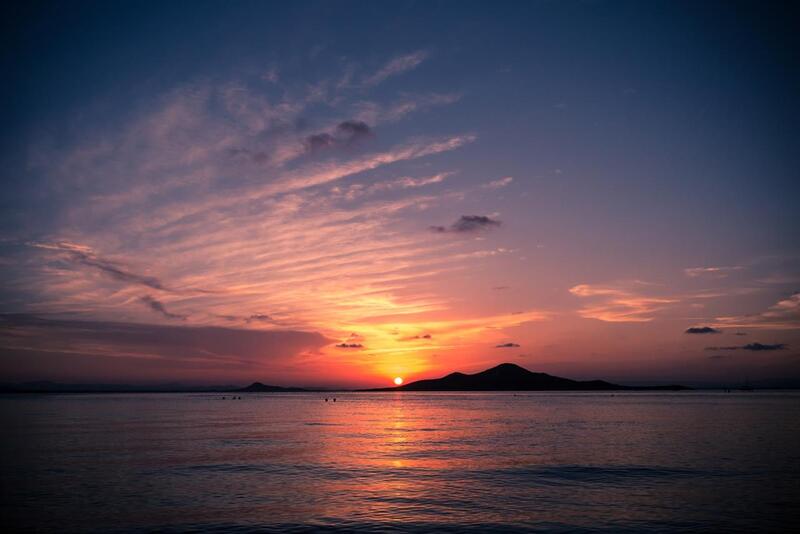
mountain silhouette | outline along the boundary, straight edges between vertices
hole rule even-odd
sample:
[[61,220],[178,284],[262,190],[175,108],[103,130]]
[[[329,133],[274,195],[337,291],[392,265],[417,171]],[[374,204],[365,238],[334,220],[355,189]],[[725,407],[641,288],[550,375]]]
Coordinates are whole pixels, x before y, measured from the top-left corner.
[[586,381],[578,381],[542,373],[532,372],[513,363],[505,363],[475,374],[467,374],[455,372],[438,379],[420,380],[396,387],[373,389],[367,391],[602,391],[625,390],[674,390],[691,389],[680,385],[644,387],[623,386],[600,380]]

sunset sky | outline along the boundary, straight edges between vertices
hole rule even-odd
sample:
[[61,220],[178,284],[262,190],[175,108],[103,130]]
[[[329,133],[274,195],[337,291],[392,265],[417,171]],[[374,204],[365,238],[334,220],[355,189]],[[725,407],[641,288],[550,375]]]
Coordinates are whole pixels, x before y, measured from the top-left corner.
[[410,381],[458,371],[474,372],[505,361],[570,378],[642,383],[732,384],[750,380],[800,380],[800,243],[797,40],[788,8],[708,2],[113,2],[19,5],[4,16],[0,225],[0,382],[51,380],[62,382],[244,384],[257,380],[278,385],[346,387],[388,386],[396,375]]

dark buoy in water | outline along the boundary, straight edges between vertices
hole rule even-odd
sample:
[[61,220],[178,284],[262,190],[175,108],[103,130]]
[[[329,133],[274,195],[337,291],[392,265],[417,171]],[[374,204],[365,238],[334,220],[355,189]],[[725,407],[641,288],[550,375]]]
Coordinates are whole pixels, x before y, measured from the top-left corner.
[[333,402],[336,402],[336,398],[333,398]]
[[325,402],[328,402],[328,398],[325,398]]

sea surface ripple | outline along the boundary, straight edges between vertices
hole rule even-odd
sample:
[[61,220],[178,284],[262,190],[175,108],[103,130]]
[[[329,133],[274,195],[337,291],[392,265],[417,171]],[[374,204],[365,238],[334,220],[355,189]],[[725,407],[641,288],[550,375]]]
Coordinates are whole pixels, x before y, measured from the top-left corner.
[[145,394],[5,395],[0,399],[3,421],[2,452],[2,522],[13,530],[52,532],[495,532],[783,531],[800,520],[800,392],[552,393],[405,393],[337,393],[335,404],[319,393],[245,394],[240,401],[219,394]]

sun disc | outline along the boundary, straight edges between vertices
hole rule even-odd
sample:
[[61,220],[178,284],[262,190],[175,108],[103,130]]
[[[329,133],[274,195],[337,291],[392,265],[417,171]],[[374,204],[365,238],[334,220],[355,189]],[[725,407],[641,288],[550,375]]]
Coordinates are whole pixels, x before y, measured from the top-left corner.
[[400,385],[403,383],[403,379],[400,377],[395,377],[394,379],[394,383],[399,386]]

